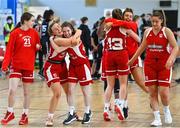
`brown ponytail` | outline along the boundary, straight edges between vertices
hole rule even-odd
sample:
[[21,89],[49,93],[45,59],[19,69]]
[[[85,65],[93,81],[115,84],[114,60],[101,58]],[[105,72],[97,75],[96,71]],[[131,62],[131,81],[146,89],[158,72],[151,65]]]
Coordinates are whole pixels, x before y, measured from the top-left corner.
[[122,20],[122,10],[118,8],[114,9],[113,9],[112,13],[112,17],[119,20]]

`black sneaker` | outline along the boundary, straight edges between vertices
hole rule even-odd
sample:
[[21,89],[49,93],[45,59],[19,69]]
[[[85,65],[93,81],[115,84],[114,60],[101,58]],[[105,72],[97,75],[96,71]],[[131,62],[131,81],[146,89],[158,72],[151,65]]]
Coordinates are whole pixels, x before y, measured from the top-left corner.
[[128,117],[128,106],[126,109],[124,106],[123,110],[124,114],[124,118],[127,119]]
[[175,83],[180,83],[180,78],[175,80],[177,82]]
[[63,124],[67,125],[78,119],[78,117],[76,113],[72,113],[74,114],[72,116],[70,113],[69,111],[68,116],[63,122]]
[[83,116],[82,124],[85,124],[90,123],[91,117],[92,117],[92,113],[90,109],[89,113],[84,113],[84,118]]
[[38,75],[41,79],[41,80],[45,80],[45,77],[42,72],[39,72]]

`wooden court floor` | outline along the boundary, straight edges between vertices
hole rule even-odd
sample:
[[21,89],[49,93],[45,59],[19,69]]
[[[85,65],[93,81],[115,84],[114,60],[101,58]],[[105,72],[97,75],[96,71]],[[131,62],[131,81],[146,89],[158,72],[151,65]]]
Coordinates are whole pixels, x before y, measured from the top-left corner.
[[[105,122],[103,119],[103,84],[99,79],[93,83],[91,87],[92,105],[92,110],[93,114],[92,119],[90,124],[81,124],[81,122],[76,121],[71,124],[72,125],[64,126],[62,123],[64,119],[65,119],[67,115],[68,109],[64,92],[61,97],[58,105],[57,110],[55,113],[54,123],[54,127],[68,127],[66,128],[73,127],[114,127],[118,128],[123,127],[149,127],[151,122],[153,119],[152,111],[149,105],[149,99],[148,95],[141,91],[138,86],[134,82],[129,84],[128,90],[129,92],[128,100],[129,108],[129,118],[124,121],[119,121],[114,111],[113,114],[113,120],[110,122]],[[47,116],[48,108],[50,99],[52,94],[50,89],[46,85],[46,83],[40,80],[36,79],[34,83],[31,87],[31,102],[29,118],[29,125],[24,127],[45,127],[45,123]],[[173,124],[169,125],[164,125],[164,117],[162,109],[162,104],[160,104],[161,119],[163,123],[163,127],[180,127],[180,84],[172,82],[170,99],[171,99],[170,107],[173,119]],[[18,122],[20,118],[22,110],[22,104],[23,96],[21,83],[18,88],[16,99],[15,108],[15,119],[6,126],[0,125],[0,127],[19,127]],[[5,111],[6,113],[7,105],[8,80],[0,79],[0,118],[3,118]],[[82,117],[84,110],[83,103],[83,99],[81,91],[79,85],[75,89],[76,97],[76,108],[78,115]],[[175,66],[173,73],[173,79],[180,77],[180,70],[179,66]]]

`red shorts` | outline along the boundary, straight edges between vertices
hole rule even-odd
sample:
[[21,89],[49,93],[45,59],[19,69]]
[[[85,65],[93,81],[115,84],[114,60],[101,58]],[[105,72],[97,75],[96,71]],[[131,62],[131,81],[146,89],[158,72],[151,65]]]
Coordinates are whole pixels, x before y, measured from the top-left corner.
[[10,74],[9,78],[22,78],[22,82],[27,83],[32,83],[34,81],[34,77],[33,70],[29,70],[17,69],[12,67],[10,70]]
[[44,72],[45,78],[47,82],[48,87],[50,87],[52,83],[60,82],[62,84],[66,83],[68,80],[68,71],[66,65],[66,63],[64,62],[60,64],[53,64],[49,62],[46,62],[44,66]]
[[106,55],[106,59],[104,60],[106,60],[105,64],[106,74],[107,76],[118,75],[128,75],[129,73],[129,66],[127,65],[129,58],[128,60],[129,56],[128,58],[128,52],[126,50],[123,50],[119,51],[107,51]]
[[[133,71],[135,69],[133,68],[140,67],[144,67],[142,65],[142,61],[140,57],[137,58],[139,59],[136,59],[134,63],[132,63],[134,64],[130,66],[130,71]],[[132,57],[131,55],[130,60]]]
[[91,73],[90,69],[90,65],[89,63],[85,64],[77,65],[72,65],[70,62],[69,68],[69,72],[68,81],[72,83],[77,83],[78,81],[80,85],[83,86],[90,85],[88,84],[92,83]]
[[146,61],[144,65],[145,81],[145,85],[148,86],[154,85],[161,86],[170,86],[172,75],[172,69],[166,69],[164,65],[158,65],[157,63],[151,64],[148,63],[147,65]]

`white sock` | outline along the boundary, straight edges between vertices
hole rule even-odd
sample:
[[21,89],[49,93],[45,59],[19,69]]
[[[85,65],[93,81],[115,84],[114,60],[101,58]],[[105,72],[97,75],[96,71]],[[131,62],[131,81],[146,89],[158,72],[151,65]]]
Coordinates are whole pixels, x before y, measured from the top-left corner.
[[12,112],[14,112],[13,107],[9,107],[7,108],[8,112],[14,113]]
[[23,109],[23,114],[24,112],[27,116],[29,112],[29,109]]
[[74,112],[75,111],[75,107],[73,106],[69,106],[69,111],[72,116]]
[[119,104],[121,107],[122,109],[124,106],[125,100],[119,100]]
[[85,113],[89,113],[90,109],[90,106],[85,106]]
[[169,108],[169,104],[168,106],[164,106],[163,110],[164,108],[164,112],[166,112],[170,111]]
[[124,107],[127,108],[128,106],[128,100],[125,100],[124,103]]
[[55,113],[48,113],[48,118],[53,118],[54,114]]
[[105,103],[105,107],[109,108],[110,107],[110,103],[108,102],[109,103]]
[[156,120],[161,120],[160,117],[160,113],[161,112],[157,111],[152,112],[154,113],[154,116]]
[[119,103],[119,99],[115,99],[114,102],[115,106],[116,105]]
[[110,104],[111,103],[105,103],[104,110],[105,111],[109,110]]

